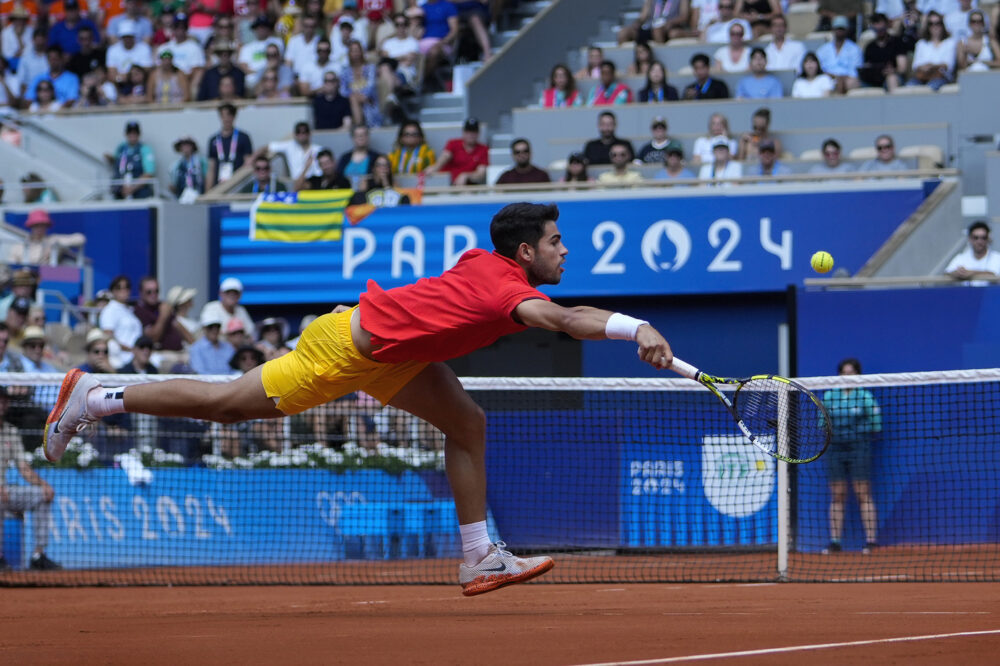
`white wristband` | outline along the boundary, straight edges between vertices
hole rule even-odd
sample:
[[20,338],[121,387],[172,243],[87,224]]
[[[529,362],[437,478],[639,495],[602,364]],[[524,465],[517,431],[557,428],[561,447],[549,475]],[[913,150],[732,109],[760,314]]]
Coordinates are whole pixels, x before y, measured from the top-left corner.
[[619,313],[613,313],[609,318],[607,322],[605,331],[608,339],[614,339],[635,341],[638,329],[641,325],[648,324],[648,321],[638,319]]

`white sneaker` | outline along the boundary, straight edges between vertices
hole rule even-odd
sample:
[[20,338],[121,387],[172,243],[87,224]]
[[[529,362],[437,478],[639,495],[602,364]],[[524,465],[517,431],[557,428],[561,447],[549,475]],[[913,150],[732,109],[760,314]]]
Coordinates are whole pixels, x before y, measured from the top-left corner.
[[471,596],[488,592],[507,585],[526,581],[541,575],[553,568],[554,562],[550,557],[544,556],[529,558],[520,558],[505,550],[506,545],[502,540],[490,545],[487,555],[481,562],[474,566],[460,565],[459,577],[464,596]]
[[99,419],[87,412],[87,395],[92,388],[100,387],[99,382],[91,375],[78,369],[73,369],[64,377],[56,403],[47,419],[43,439],[43,448],[45,456],[50,462],[56,462],[61,458],[70,440],[81,430]]

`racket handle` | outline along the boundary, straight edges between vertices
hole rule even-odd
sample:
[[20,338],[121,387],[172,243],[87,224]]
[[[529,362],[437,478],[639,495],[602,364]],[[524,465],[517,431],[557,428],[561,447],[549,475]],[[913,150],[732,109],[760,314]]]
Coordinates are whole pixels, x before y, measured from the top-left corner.
[[695,380],[697,380],[700,374],[700,370],[675,356],[672,361],[670,369],[683,376]]

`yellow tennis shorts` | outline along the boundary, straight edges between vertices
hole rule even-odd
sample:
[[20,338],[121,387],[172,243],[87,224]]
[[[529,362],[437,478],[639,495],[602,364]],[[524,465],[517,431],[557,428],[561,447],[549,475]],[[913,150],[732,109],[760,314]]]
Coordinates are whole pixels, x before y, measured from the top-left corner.
[[262,384],[269,398],[277,398],[277,408],[287,415],[296,414],[361,389],[385,404],[427,366],[426,362],[381,363],[362,356],[353,343],[350,324],[355,308],[341,313],[323,315],[310,324],[302,334],[294,351],[265,363],[262,369]]

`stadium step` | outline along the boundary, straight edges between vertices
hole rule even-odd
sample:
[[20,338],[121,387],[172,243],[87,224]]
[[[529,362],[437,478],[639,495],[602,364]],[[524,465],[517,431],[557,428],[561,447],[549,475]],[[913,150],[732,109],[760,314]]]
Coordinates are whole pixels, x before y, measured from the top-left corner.
[[431,93],[433,94],[424,95],[422,99],[422,107],[426,109],[435,108],[461,108],[464,103],[464,96],[451,93]]

